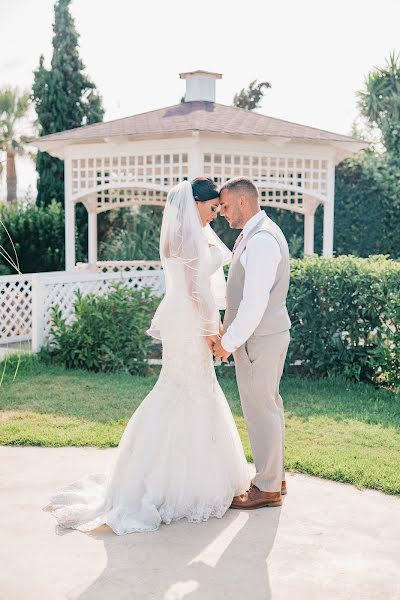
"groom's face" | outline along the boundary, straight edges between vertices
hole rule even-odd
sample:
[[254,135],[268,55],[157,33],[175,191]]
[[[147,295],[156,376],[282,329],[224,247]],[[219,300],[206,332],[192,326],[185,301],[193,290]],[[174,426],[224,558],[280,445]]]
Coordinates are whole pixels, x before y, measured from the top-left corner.
[[220,210],[220,214],[228,221],[230,228],[234,229],[238,229],[242,228],[243,224],[243,218],[241,206],[242,206],[242,197],[237,191],[222,190],[219,200]]

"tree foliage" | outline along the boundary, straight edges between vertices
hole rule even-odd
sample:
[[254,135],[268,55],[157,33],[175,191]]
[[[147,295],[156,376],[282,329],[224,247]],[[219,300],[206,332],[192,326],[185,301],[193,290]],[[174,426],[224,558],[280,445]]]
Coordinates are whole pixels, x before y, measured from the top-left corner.
[[159,260],[159,243],[163,213],[162,209],[158,207],[146,206],[142,206],[137,210],[128,210],[124,208],[117,210],[110,211],[110,226],[108,230],[102,232],[99,226],[99,234],[103,238],[99,245],[99,260]]
[[380,131],[382,135],[382,141],[387,151],[388,152],[400,157],[400,54],[392,52],[389,56],[384,67],[380,68],[374,68],[367,76],[364,83],[364,88],[358,92],[358,102],[361,113],[372,126],[376,126]]
[[235,94],[233,101],[233,106],[249,110],[253,110],[259,107],[264,96],[266,89],[271,88],[271,84],[267,81],[258,83],[256,79],[249,84],[247,89],[243,88],[239,93]]
[[334,246],[336,254],[352,254],[363,257],[375,254],[385,254],[397,259],[400,257],[400,171],[396,162],[391,160],[387,154],[380,155],[373,151],[366,151],[339,164],[336,169],[335,218]]
[[[70,6],[71,0],[57,0],[55,7],[55,18],[53,28],[53,52],[50,70],[45,67],[43,54],[40,58],[39,66],[34,74],[33,99],[38,117],[40,135],[46,135],[101,121],[104,113],[101,100],[95,85],[85,73],[85,67],[79,55],[78,34],[76,30],[74,20],[70,13]],[[36,168],[39,174],[37,203],[48,204],[53,198],[64,203],[64,169],[62,161],[44,152],[38,152]]]
[[[30,203],[26,205],[0,206],[0,248],[1,252],[0,259],[0,275],[16,274],[16,264],[22,273],[64,270],[65,261],[64,232],[64,211],[60,203],[54,201],[46,206],[38,206]],[[12,244],[7,234],[7,230],[11,238]]]

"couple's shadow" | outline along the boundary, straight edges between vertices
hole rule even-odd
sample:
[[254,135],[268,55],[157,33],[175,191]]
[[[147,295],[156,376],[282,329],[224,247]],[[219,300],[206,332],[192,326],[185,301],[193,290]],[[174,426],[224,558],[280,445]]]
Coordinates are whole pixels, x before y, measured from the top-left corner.
[[158,531],[117,536],[108,527],[104,526],[87,535],[103,542],[107,555],[107,566],[97,579],[87,588],[78,590],[73,597],[82,600],[98,600],[114,597],[120,600],[128,599],[181,600],[225,600],[250,597],[254,600],[268,600],[271,596],[267,560],[275,539],[282,507],[247,511],[229,510],[222,519],[211,519],[206,523],[190,524],[185,519],[168,526],[162,525]]

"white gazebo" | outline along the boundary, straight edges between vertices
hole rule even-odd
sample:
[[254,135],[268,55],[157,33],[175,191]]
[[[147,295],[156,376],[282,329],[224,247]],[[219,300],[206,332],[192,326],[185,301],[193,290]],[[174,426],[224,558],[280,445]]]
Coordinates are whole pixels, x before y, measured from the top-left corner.
[[[163,294],[164,282],[160,262],[154,261],[117,261],[99,262],[97,255],[97,214],[114,208],[131,207],[145,204],[163,207],[169,189],[184,178],[191,179],[200,175],[209,175],[219,184],[234,176],[248,176],[256,183],[260,191],[262,205],[297,212],[304,216],[304,249],[306,254],[313,254],[315,209],[322,203],[324,212],[323,255],[330,258],[333,250],[334,198],[335,164],[365,147],[366,143],[347,136],[285,121],[235,107],[215,103],[215,84],[220,74],[201,71],[180,74],[186,82],[185,101],[177,105],[105,123],[99,123],[41,137],[34,142],[35,147],[65,161],[65,211],[66,271],[5,276],[0,277],[0,344],[32,339],[32,349],[37,350],[49,335],[51,326],[51,309],[56,303],[66,320],[73,319],[74,294],[78,289],[82,292],[106,293],[116,279],[132,289],[150,285],[156,293]],[[75,204],[82,202],[88,211],[89,263],[75,264]]]
[[[215,82],[223,75],[204,71],[180,73],[180,78],[186,80],[186,92],[182,103],[169,107],[104,123],[89,125],[38,138],[34,143],[39,149],[65,161],[66,271],[77,269],[75,258],[75,205],[82,201],[88,212],[89,254],[87,267],[91,270],[106,270],[125,266],[121,263],[99,263],[97,259],[97,214],[111,209],[141,204],[163,206],[168,190],[183,178],[191,179],[199,175],[208,175],[220,184],[232,177],[240,175],[251,177],[260,190],[262,205],[293,211],[304,215],[304,252],[311,255],[314,250],[314,213],[321,203],[324,210],[323,255],[330,258],[333,252],[334,196],[335,164],[366,147],[367,143],[350,137],[274,118],[243,109],[215,103]],[[140,265],[132,260],[131,267],[150,267],[151,263]]]

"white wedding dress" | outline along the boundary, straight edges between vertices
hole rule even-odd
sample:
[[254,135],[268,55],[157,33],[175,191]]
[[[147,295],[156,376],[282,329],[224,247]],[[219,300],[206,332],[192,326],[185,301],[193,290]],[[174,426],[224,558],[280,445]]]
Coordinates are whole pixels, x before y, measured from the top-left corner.
[[[212,357],[203,335],[199,334],[199,313],[194,303],[184,292],[186,283],[183,263],[175,258],[168,258],[165,263],[168,277],[167,292],[156,313],[157,332],[149,330],[150,334],[162,339],[163,353],[162,369],[157,383],[130,419],[120,441],[114,466],[110,473],[94,473],[69,484],[54,495],[46,509],[52,512],[61,527],[89,531],[103,524],[109,525],[116,534],[155,530],[162,524],[185,518],[192,522],[200,522],[212,517],[222,517],[227,510],[234,496],[243,493],[249,486],[248,467],[233,417],[215,374]],[[212,273],[220,268],[223,260],[221,249],[214,245],[210,249]]]

